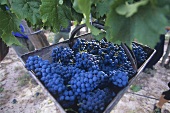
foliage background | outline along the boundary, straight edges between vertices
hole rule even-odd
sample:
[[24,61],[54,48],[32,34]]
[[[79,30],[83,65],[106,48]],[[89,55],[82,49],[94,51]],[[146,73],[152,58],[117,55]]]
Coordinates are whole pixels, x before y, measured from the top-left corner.
[[[20,44],[16,38],[10,33],[14,31],[19,31],[19,27],[21,20],[25,19],[29,26],[36,28],[41,28],[45,29],[50,28],[54,32],[59,31],[61,26],[68,27],[68,20],[77,21],[79,24],[84,17],[86,21],[86,25],[90,28],[92,33],[97,37],[105,36],[107,40],[114,43],[118,43],[123,42],[130,45],[133,40],[137,41],[150,46],[150,47],[154,47],[159,40],[159,35],[165,33],[165,26],[169,26],[168,16],[170,13],[170,1],[168,0],[107,0],[0,0],[0,33],[1,37],[5,43],[9,46],[13,44]],[[90,24],[90,14],[94,20],[103,24],[105,28],[105,32],[103,32],[98,29],[94,27]],[[6,9],[6,6],[8,6],[9,10]]]

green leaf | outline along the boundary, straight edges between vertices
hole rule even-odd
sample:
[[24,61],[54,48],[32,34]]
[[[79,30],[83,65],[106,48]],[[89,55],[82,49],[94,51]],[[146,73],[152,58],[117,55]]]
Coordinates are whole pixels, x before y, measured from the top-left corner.
[[77,1],[78,5],[79,8],[84,15],[84,16],[86,19],[86,24],[91,30],[92,34],[96,35],[100,35],[99,34],[101,31],[93,26],[89,24],[91,23],[89,22],[90,20],[89,21],[90,17],[89,19],[91,8],[91,3],[92,5],[91,0],[74,0]]
[[94,34],[93,36],[95,39],[100,41],[101,40],[106,36],[106,32],[100,32],[102,33],[98,33],[100,34],[96,36]]
[[72,4],[71,0],[66,0],[68,1],[64,1],[64,4],[63,2],[62,8],[64,12],[67,19],[76,21],[80,23],[82,21],[83,15],[83,14],[76,12],[74,8],[73,7],[73,2]]
[[81,13],[82,13],[79,7],[78,2],[77,0],[74,0],[73,4],[73,8],[74,8],[76,12]]
[[109,6],[110,8],[110,1],[112,0],[104,0],[102,1],[97,3],[96,8],[97,13],[98,11],[98,17],[102,17],[106,14],[107,14],[110,9]]
[[143,44],[145,44],[153,48],[154,48],[155,44],[159,41],[159,38],[160,34],[164,33],[165,29],[165,26],[168,25],[167,20],[165,16],[162,12],[160,8],[155,7],[151,7],[150,3],[145,6],[142,6],[138,8],[138,12],[136,13],[132,16],[128,18],[125,17],[118,14],[117,13],[115,9],[119,6],[125,1],[118,0],[116,1],[115,1],[111,7],[112,10],[108,13],[105,25],[108,29],[107,30],[107,34],[106,36],[107,40],[108,40],[112,42],[123,42],[130,46],[132,41],[135,39],[139,42]]
[[6,1],[8,0],[0,0],[0,4],[4,5],[9,3]]
[[138,7],[145,5],[148,3],[148,0],[143,0],[138,2],[137,2],[133,4],[127,4],[129,3],[123,4],[121,5],[116,8],[116,12],[121,15],[126,15],[124,16],[129,17],[136,13],[138,9]]
[[158,6],[162,7],[163,6],[169,5],[170,7],[170,0],[154,0],[156,1]]
[[134,92],[137,92],[141,90],[143,88],[139,85],[131,85],[130,89]]
[[40,0],[12,0],[11,7],[11,11],[17,15],[20,19],[26,19],[32,23],[34,25],[38,23],[39,21],[40,23],[40,17],[41,19],[39,12],[39,8],[41,3]]
[[7,13],[9,12],[3,11],[0,9],[0,31],[2,40],[9,46],[13,44],[15,44],[20,45],[19,41],[12,35],[12,31],[19,31],[19,27],[18,27],[20,23],[20,20],[17,19],[15,15],[11,14]]
[[59,30],[61,25],[63,27],[66,28],[68,25],[68,19],[66,17],[61,5],[58,4],[60,3],[56,0],[42,0],[42,5],[40,7],[40,11],[42,18],[42,20],[45,25],[50,26],[53,28],[53,31]]

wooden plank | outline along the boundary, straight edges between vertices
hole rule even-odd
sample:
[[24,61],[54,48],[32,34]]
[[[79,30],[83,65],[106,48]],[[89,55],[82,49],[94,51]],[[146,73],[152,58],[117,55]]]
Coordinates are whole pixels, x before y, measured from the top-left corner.
[[[28,26],[26,21],[24,19],[22,22],[22,26],[23,25],[25,29],[25,33],[28,37],[29,39],[32,43],[36,49],[40,49],[41,48],[49,45],[49,44],[45,35],[42,34],[44,33],[39,33],[41,34],[38,33],[32,34],[34,32],[33,29]],[[38,35],[36,34],[40,34]]]

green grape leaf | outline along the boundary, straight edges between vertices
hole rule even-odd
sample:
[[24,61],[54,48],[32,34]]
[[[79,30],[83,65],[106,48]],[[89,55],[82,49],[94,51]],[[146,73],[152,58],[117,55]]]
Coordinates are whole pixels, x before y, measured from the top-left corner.
[[10,34],[5,32],[3,32],[3,34],[1,36],[3,41],[9,46],[14,45],[12,44],[16,45],[20,45],[21,47],[21,43],[17,40],[17,38]]
[[89,20],[90,22],[89,18],[90,19],[89,15],[90,17],[91,5],[92,4],[90,0],[76,0],[78,4],[78,6],[81,11],[84,15],[84,16],[86,19],[86,24],[91,30],[92,34],[96,35],[100,35],[99,34],[101,31],[90,24]]
[[79,7],[78,2],[77,0],[74,0],[73,5],[74,10],[79,13],[82,13]]
[[116,12],[121,15],[126,15],[124,16],[129,17],[136,13],[138,9],[138,7],[145,5],[150,1],[147,0],[143,0],[132,4],[125,3],[127,4],[123,4],[116,8]]
[[68,19],[67,19],[65,14],[63,10],[61,5],[58,4],[60,3],[56,0],[42,0],[42,5],[40,7],[40,12],[42,17],[42,21],[45,25],[50,26],[52,27],[53,31],[59,30],[61,25],[63,27],[66,28],[68,25]]
[[40,0],[12,0],[11,5],[11,11],[17,15],[20,19],[26,19],[32,23],[33,25],[37,24],[40,20],[41,16],[40,18],[39,9],[41,3]]
[[79,22],[79,24],[82,20],[83,16],[81,13],[77,13],[73,8],[72,11],[72,16],[73,20],[75,20]]
[[9,3],[6,1],[8,0],[0,0],[0,4],[4,5]]
[[102,17],[106,14],[108,14],[106,13],[110,10],[109,6],[110,8],[110,1],[112,0],[104,0],[102,1],[97,3],[96,8],[96,12],[98,13],[98,17]]
[[102,33],[98,33],[100,34],[96,36],[94,34],[93,36],[95,39],[100,41],[101,40],[106,36],[106,32],[100,32]]
[[165,27],[167,24],[167,20],[165,16],[162,12],[160,8],[156,7],[151,7],[151,5],[149,4],[142,6],[138,8],[138,12],[136,13],[132,16],[128,18],[124,16],[117,14],[116,10],[115,9],[123,3],[123,0],[118,0],[110,7],[112,7],[109,13],[108,13],[106,21],[105,26],[107,26],[107,32],[106,36],[107,40],[111,41],[112,42],[123,42],[130,46],[132,41],[135,39],[135,40],[139,42],[147,45],[153,48],[159,40],[159,38],[160,34],[164,33],[165,29]]
[[156,0],[158,6],[162,7],[163,6],[169,5],[170,7],[170,0],[162,0],[164,1],[160,0]]
[[19,27],[18,27],[20,23],[20,20],[17,19],[15,15],[11,14],[7,13],[9,12],[3,11],[0,9],[0,31],[2,40],[9,46],[13,44],[20,45],[19,41],[12,35],[12,31],[19,31]]
[[62,7],[64,12],[67,19],[76,21],[80,23],[83,17],[83,14],[76,12],[74,8],[73,7],[73,3],[71,1],[67,0],[66,2],[65,0]]

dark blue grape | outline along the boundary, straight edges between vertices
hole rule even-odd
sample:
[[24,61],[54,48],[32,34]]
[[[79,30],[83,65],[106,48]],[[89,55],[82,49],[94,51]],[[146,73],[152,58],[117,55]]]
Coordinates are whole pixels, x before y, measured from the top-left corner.
[[115,93],[110,91],[110,90],[106,88],[102,90],[98,89],[93,91],[94,92],[89,92],[85,94],[83,94],[78,97],[79,107],[79,112],[82,113],[102,113],[105,109],[105,108],[108,104],[108,102],[109,104],[114,96],[115,98]]
[[132,45],[132,49],[136,58],[138,64],[142,64],[146,59],[147,58],[147,54],[143,49],[141,46],[137,45],[134,43]]
[[69,82],[71,86],[71,87],[75,93],[77,95],[81,95],[83,93],[94,90],[96,88],[103,82],[107,79],[108,76],[103,72],[101,71],[91,71],[89,72],[81,72],[79,73],[79,77],[75,76],[72,77],[70,82]]
[[112,83],[116,86],[121,87],[125,87],[128,83],[128,77],[126,72],[123,72],[119,70],[115,71],[110,71],[110,79]]
[[68,47],[65,48],[61,47],[57,47],[53,49],[52,53],[51,57],[52,55],[53,61],[54,62],[61,62],[62,64],[66,64],[66,65],[70,63],[73,63],[74,61],[74,52],[72,51],[73,50]]

